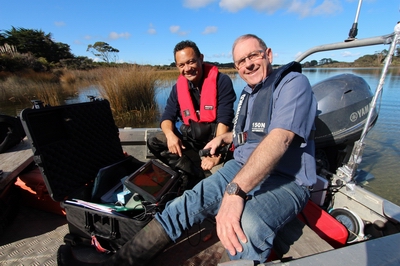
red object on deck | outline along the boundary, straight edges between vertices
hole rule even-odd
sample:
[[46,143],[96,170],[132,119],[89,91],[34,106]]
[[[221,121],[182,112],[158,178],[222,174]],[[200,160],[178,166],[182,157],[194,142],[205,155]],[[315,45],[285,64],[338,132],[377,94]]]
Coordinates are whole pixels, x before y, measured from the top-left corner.
[[35,208],[56,214],[65,215],[65,210],[61,208],[60,203],[53,200],[50,196],[47,189],[42,175],[40,172],[39,168],[35,167],[34,169],[20,174],[15,183],[15,185],[21,189],[21,200],[22,204]]
[[332,216],[322,209],[316,204],[310,200],[307,204],[304,209],[297,217],[307,225],[323,239],[331,245],[332,247],[337,248],[343,247],[346,243],[348,238],[348,231],[346,227]]

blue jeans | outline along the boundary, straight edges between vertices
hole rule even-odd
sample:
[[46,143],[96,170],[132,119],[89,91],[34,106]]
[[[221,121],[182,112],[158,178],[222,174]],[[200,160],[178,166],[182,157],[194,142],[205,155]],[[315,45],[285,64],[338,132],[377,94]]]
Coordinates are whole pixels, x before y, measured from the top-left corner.
[[[246,201],[241,220],[241,226],[248,239],[247,243],[242,243],[243,251],[231,257],[232,260],[245,259],[263,262],[268,258],[273,244],[273,240],[278,230],[285,224],[296,216],[303,208],[309,198],[309,193],[307,189],[296,184],[294,180],[280,176],[270,176],[264,181],[247,194],[251,197]],[[162,213],[157,213],[156,218],[161,224],[169,236],[174,241],[180,237],[184,230],[202,222],[209,217],[214,217],[217,215],[226,186],[235,176],[243,166],[234,160],[230,160],[218,171],[214,174],[198,183],[192,190],[185,191],[183,195],[169,202]]]

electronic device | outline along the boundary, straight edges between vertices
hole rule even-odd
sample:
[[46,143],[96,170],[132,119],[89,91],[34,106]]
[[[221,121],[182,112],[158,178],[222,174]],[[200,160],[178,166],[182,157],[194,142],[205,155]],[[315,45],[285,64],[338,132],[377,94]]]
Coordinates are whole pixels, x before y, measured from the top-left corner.
[[164,200],[168,193],[172,193],[171,190],[176,187],[179,181],[178,173],[173,170],[169,167],[156,160],[150,160],[128,177],[124,182],[125,186],[133,193],[138,193],[146,201],[153,203],[158,203]]

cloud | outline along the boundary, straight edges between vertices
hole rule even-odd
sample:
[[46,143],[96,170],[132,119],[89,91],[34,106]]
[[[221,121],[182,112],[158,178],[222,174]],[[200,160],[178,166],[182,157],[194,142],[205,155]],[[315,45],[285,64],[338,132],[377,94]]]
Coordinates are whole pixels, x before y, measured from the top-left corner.
[[242,9],[249,7],[259,12],[270,14],[272,14],[279,10],[288,11],[286,12],[298,14],[301,16],[299,17],[314,16],[328,15],[335,14],[341,12],[343,8],[339,0],[325,0],[320,4],[316,3],[316,0],[249,0],[220,0],[219,7],[233,13],[237,12]]
[[293,2],[288,9],[289,12],[299,14],[301,17],[314,16],[330,15],[334,14],[339,13],[342,11],[342,7],[339,0],[324,0],[320,5],[316,6],[314,6],[315,2],[314,0],[309,0],[305,2],[304,3],[300,1],[293,1]]
[[150,23],[149,27],[148,31],[147,29],[148,34],[153,35],[157,33],[153,25],[151,24],[153,23]]
[[343,9],[340,3],[340,1],[336,0],[325,0],[323,3],[315,8],[312,13],[314,15],[315,15],[336,14],[342,12]]
[[342,57],[359,57],[360,55],[359,51],[358,53],[354,53],[347,51],[343,51],[341,54]]
[[121,33],[111,32],[108,37],[108,38],[113,40],[122,38],[126,39],[130,38],[131,34],[127,32]]
[[92,38],[92,36],[90,35],[85,35],[84,38],[86,40],[91,40]]
[[189,31],[182,31],[180,30],[180,26],[172,25],[174,26],[170,26],[170,32],[174,34],[178,34],[178,35],[182,36],[186,35],[190,33]]
[[66,26],[65,22],[61,21],[57,21],[53,23],[58,27],[61,27]]
[[183,2],[183,6],[187,8],[192,8],[196,9],[197,8],[201,8],[206,6],[215,1],[217,0],[184,0]]
[[209,34],[216,33],[218,29],[216,26],[207,26],[203,32],[201,33],[206,35],[207,34]]
[[170,32],[173,33],[177,33],[179,31],[180,27],[181,26],[170,26]]
[[274,13],[277,9],[281,8],[286,5],[287,5],[287,2],[291,2],[292,1],[284,0],[271,0],[267,1],[263,0],[220,0],[219,5],[222,8],[234,13],[242,9],[249,7],[261,12]]

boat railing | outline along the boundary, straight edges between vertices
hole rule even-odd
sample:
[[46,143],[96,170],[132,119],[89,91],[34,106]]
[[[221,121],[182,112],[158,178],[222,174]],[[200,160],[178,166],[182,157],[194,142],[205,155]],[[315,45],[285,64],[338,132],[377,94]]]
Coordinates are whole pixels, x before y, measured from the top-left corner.
[[351,48],[356,48],[366,46],[380,45],[384,44],[388,44],[392,43],[395,33],[391,33],[386,35],[368,38],[360,39],[355,39],[351,41],[347,41],[335,43],[316,46],[304,52],[298,56],[295,60],[297,62],[301,62],[307,57],[315,53],[336,50]]

